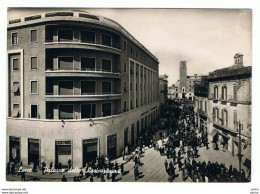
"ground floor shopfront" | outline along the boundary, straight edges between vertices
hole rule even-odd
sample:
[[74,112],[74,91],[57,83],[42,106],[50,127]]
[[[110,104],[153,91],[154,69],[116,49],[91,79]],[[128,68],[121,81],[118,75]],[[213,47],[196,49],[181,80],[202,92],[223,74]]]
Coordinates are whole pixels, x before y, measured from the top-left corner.
[[7,135],[6,139],[7,145],[7,152],[6,161],[14,162],[18,162],[22,161],[24,165],[31,165],[35,162],[39,164],[44,161],[47,165],[51,162],[55,165],[61,164],[63,168],[68,166],[68,161],[71,160],[72,167],[80,167],[85,166],[87,162],[91,161],[98,156],[107,155],[112,159],[121,155],[123,150],[126,145],[134,145],[135,142],[142,130],[148,127],[157,119],[159,112],[159,103],[153,103],[153,104],[131,111],[119,115],[111,116],[104,118],[100,118],[81,120],[50,120],[28,119],[21,119],[7,118]]

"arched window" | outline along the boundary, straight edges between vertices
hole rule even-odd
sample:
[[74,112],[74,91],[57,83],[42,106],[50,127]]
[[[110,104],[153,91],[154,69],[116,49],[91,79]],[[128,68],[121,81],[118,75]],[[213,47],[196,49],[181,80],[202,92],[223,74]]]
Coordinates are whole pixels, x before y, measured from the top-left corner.
[[218,86],[215,86],[214,89],[214,99],[218,99]]
[[228,87],[224,86],[222,88],[222,98],[223,100],[227,100],[227,88]]

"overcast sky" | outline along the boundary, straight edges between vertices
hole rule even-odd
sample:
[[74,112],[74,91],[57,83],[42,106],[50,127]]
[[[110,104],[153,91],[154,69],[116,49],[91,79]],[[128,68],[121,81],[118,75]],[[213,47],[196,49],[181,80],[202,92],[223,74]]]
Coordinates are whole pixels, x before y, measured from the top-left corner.
[[[252,15],[250,10],[235,10],[201,9],[81,9],[89,12],[111,18],[120,24],[159,59],[159,74],[168,74],[169,85],[175,83],[179,78],[179,62],[183,60],[187,60],[188,75],[199,74],[207,74],[215,69],[227,67],[233,64],[233,57],[238,51],[244,55],[244,65],[247,66],[251,65],[251,58],[252,36],[251,32],[252,26],[251,19]],[[8,19],[14,19],[19,17],[42,12],[45,9],[12,9],[8,11]]]

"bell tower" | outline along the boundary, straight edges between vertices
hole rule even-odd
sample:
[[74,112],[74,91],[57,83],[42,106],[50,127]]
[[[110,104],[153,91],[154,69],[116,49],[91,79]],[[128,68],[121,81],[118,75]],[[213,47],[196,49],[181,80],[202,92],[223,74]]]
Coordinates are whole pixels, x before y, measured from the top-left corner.
[[186,61],[180,61],[179,73],[179,77],[180,81],[179,82],[179,92],[181,93],[182,99],[185,95],[186,91],[187,75],[187,70]]
[[238,67],[243,67],[243,54],[239,53],[236,53],[234,57],[234,65]]

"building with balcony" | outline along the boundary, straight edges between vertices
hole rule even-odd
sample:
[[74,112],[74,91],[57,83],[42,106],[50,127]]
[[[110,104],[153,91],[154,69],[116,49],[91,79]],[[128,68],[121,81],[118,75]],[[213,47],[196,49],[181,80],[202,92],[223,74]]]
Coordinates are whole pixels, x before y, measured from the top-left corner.
[[178,99],[178,86],[176,84],[172,84],[169,88],[168,86],[168,99],[173,99],[171,100],[175,99]]
[[29,165],[35,162],[40,163],[42,162],[66,165],[70,158],[73,167],[81,167],[98,156],[107,155],[111,158],[119,157],[125,145],[133,145],[142,130],[150,125],[157,117],[159,113],[159,92],[158,59],[118,23],[108,18],[80,11],[62,11],[58,12],[49,12],[8,21],[7,36],[8,43],[7,47],[8,51],[7,124],[7,160],[16,162],[23,161],[24,165]]
[[194,110],[195,114],[195,123],[199,130],[203,135],[208,136],[208,123],[209,125],[208,118],[208,89],[209,87],[208,76],[202,76],[200,80],[195,82],[194,85],[195,104]]
[[234,65],[223,69],[219,69],[209,73],[208,112],[208,117],[210,124],[210,126],[208,130],[212,139],[216,138],[223,149],[231,152],[236,157],[240,149],[238,149],[239,143],[239,127],[241,131],[242,162],[251,161],[251,103],[252,73],[252,66],[243,66],[243,54],[237,53],[234,57]]

